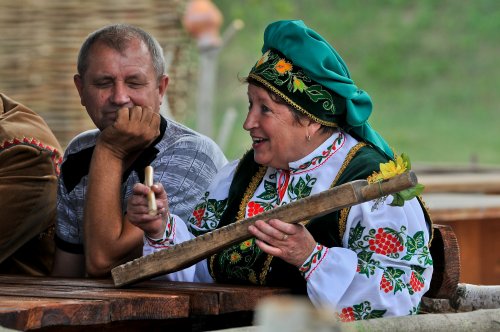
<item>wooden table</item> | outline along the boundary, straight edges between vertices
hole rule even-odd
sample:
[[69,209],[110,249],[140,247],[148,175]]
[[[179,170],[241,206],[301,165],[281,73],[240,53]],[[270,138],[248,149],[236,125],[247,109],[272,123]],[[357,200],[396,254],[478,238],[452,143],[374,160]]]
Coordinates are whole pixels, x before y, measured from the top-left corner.
[[[288,294],[289,290],[282,288],[260,287],[214,284],[171,282],[154,280],[141,282],[125,288],[116,288],[111,279],[72,279],[0,275],[0,326],[20,330],[55,331],[142,331],[146,332],[163,331],[202,331],[222,329],[252,325],[253,312],[260,299],[270,296]],[[424,296],[431,298],[448,299],[455,294],[460,274],[460,266],[457,241],[452,229],[445,225],[434,225],[434,239],[431,248],[434,264],[434,272],[430,289]]]
[[199,331],[228,328],[248,325],[252,325],[253,311],[259,300],[265,297],[288,293],[286,289],[279,288],[156,281],[148,281],[139,283],[124,289],[115,288],[111,279],[70,279],[0,275],[0,326],[18,330],[61,331],[102,331],[167,331]]

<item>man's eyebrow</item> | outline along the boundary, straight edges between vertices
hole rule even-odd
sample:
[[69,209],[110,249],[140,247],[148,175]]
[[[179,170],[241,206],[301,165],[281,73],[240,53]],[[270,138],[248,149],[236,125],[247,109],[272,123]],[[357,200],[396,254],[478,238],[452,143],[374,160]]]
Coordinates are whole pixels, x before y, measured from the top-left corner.
[[104,80],[112,80],[115,78],[112,75],[108,74],[99,74],[92,78],[93,81]]
[[147,80],[147,76],[144,75],[139,73],[134,74],[130,75],[129,75],[124,78],[127,80],[132,79],[136,79]]

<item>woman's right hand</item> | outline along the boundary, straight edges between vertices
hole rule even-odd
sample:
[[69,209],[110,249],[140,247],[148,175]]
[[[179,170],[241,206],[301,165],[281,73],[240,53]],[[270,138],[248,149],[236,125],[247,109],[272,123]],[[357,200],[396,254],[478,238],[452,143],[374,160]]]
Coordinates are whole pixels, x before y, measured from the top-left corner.
[[[161,183],[154,184],[151,188],[141,183],[134,184],[132,196],[128,198],[127,207],[127,219],[134,225],[143,230],[146,236],[152,239],[160,239],[164,237],[167,218],[169,217],[168,196]],[[149,214],[147,195],[151,189],[154,192],[156,200],[157,210],[157,214],[153,215]]]

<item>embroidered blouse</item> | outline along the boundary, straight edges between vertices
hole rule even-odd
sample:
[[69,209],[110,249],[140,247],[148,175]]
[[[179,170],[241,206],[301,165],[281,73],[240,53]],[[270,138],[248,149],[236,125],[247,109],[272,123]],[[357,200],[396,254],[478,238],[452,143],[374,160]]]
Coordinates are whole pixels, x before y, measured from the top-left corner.
[[[406,202],[403,207],[389,206],[392,197],[388,197],[385,201],[376,205],[374,201],[367,202],[351,207],[339,220],[341,246],[330,248],[319,243],[299,270],[305,280],[309,299],[317,306],[333,308],[341,320],[346,321],[372,318],[417,314],[421,298],[429,288],[433,269],[429,248],[430,235],[422,207],[416,198]],[[262,180],[257,184],[251,197],[246,197],[238,219],[250,217],[265,211],[326,190],[337,180],[360,143],[344,131],[333,135],[308,156],[289,164],[289,170],[284,170],[268,167]],[[222,214],[226,208],[229,189],[239,162],[235,160],[224,167],[218,174],[186,223],[176,216],[171,215],[164,239],[157,242],[144,238],[144,255],[181,242],[217,228]],[[207,261],[203,261],[191,267],[164,277],[171,280],[214,282],[207,267]],[[250,257],[259,250],[252,239],[235,246],[235,250],[229,250],[227,256],[228,265],[241,265],[242,261],[251,261]],[[253,271],[250,263],[240,269],[224,269],[228,273],[243,274],[249,283],[262,284],[266,271]]]

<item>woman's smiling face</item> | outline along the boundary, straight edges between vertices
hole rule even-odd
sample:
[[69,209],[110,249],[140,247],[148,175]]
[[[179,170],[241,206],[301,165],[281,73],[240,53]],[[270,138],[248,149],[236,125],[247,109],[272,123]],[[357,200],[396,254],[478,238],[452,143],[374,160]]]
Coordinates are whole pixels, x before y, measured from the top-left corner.
[[252,146],[254,150],[254,158],[257,163],[267,166],[283,169],[288,169],[289,163],[300,159],[309,154],[306,145],[307,125],[301,125],[287,105],[274,101],[267,90],[250,83],[248,86],[249,110],[243,128],[249,132],[253,142]]

